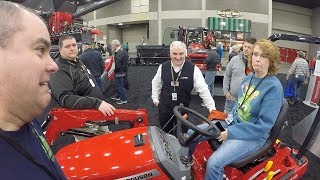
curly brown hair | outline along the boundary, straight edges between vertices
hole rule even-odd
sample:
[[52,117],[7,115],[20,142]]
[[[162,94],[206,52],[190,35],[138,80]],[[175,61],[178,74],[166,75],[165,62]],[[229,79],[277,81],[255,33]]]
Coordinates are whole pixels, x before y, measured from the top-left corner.
[[[268,75],[276,75],[279,69],[280,57],[280,53],[279,49],[275,44],[275,43],[271,41],[266,39],[261,39],[263,40],[260,40],[255,43],[253,48],[257,47],[255,46],[259,46],[259,47],[262,51],[267,56],[270,61],[270,65],[268,69]],[[254,71],[252,67],[252,54],[251,54],[248,59],[248,66],[251,71]]]

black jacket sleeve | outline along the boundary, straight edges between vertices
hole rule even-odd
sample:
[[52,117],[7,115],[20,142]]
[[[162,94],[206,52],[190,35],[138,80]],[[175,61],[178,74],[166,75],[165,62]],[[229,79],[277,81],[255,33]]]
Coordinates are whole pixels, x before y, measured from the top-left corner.
[[127,66],[128,56],[126,51],[122,49],[120,49],[116,52],[115,57],[115,72],[118,73],[125,73],[127,70]]
[[51,77],[50,83],[50,87],[52,92],[52,97],[60,106],[64,108],[75,109],[98,109],[100,105],[103,102],[99,99],[94,97],[84,96],[80,96],[76,94],[74,88],[73,89],[74,82],[72,78],[68,72],[61,70],[57,71],[59,72],[54,73]]

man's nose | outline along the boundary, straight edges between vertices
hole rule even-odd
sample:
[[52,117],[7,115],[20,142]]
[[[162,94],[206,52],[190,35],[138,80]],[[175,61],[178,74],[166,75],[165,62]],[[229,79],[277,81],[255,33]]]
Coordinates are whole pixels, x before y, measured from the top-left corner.
[[50,56],[48,60],[49,61],[46,67],[47,71],[53,73],[57,72],[59,68],[58,67],[58,66],[53,60]]

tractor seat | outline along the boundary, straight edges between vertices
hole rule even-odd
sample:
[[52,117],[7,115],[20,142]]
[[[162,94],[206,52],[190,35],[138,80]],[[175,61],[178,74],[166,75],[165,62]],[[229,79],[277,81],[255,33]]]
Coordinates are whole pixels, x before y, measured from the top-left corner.
[[[271,128],[271,133],[265,144],[257,151],[250,155],[238,161],[231,164],[232,167],[236,168],[240,168],[252,162],[257,159],[261,158],[262,157],[271,149],[272,149],[273,145],[277,139],[283,127],[286,120],[286,115],[288,108],[288,104],[286,100],[283,100],[283,103],[280,112],[276,121],[272,129]],[[220,143],[216,141],[218,140],[213,139],[212,140],[208,140],[208,142],[213,150],[215,150],[219,147]]]

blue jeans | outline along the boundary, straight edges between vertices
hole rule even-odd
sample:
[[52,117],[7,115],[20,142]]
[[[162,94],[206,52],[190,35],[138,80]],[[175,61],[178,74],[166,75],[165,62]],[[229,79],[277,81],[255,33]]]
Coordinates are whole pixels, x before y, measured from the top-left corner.
[[236,101],[234,100],[228,100],[226,99],[224,110],[224,113],[230,113],[235,105]]
[[249,140],[227,139],[209,158],[207,162],[205,179],[208,180],[221,180],[223,179],[223,175],[224,167],[232,163],[240,160],[246,157],[261,148],[261,147],[258,142],[259,141]]
[[295,98],[296,100],[300,100],[301,99],[300,96],[301,87],[305,79],[305,76],[303,75],[299,75],[298,78],[294,77],[293,79],[294,87]]
[[[196,147],[199,142],[208,140],[211,138],[204,136],[200,136],[199,138],[195,140],[192,144],[189,145],[189,156],[193,156],[192,155]],[[201,124],[196,127],[198,127],[202,129],[204,129],[208,127],[208,124],[204,123],[206,124]],[[224,121],[220,121],[220,122],[222,126],[222,127],[226,129],[228,126],[226,122]],[[191,129],[190,128],[187,132],[187,133],[189,136],[193,134],[195,132]],[[215,123],[219,120],[214,120],[211,122]]]
[[205,76],[205,81],[208,86],[211,96],[214,97],[214,85],[216,73],[216,71],[206,71]]
[[124,77],[116,77],[117,83],[117,96],[115,96],[120,98],[120,100],[127,100],[125,92],[124,81]]
[[[221,180],[223,179],[223,175],[224,167],[232,163],[240,160],[246,157],[256,151],[262,147],[258,141],[252,140],[227,139],[209,158],[207,162],[205,179],[208,180]],[[196,143],[205,140],[210,139],[206,137],[202,137],[198,139]],[[197,127],[200,127],[201,129],[205,129],[208,125],[209,124],[202,124]],[[225,128],[227,127],[225,121],[220,121],[222,126]],[[193,132],[194,131],[190,130],[189,129],[188,133],[190,136]]]

